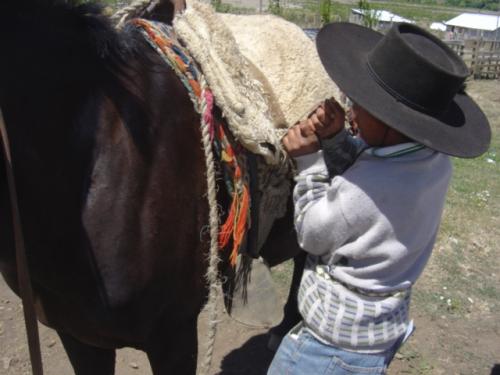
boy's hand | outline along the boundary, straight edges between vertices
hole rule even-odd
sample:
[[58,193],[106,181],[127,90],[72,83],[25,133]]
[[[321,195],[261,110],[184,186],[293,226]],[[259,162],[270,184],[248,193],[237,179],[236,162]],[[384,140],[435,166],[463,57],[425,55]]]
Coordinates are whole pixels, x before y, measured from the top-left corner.
[[302,129],[301,125],[303,122],[290,128],[285,136],[282,141],[284,147],[288,154],[292,157],[297,157],[316,152],[320,149],[320,143],[318,138],[314,132],[307,128]]
[[298,125],[307,132],[314,132],[320,139],[324,139],[332,137],[344,128],[345,112],[336,100],[332,98],[322,103],[307,119]]
[[332,98],[323,103],[305,120],[300,122],[289,129],[287,134],[282,141],[285,149],[291,157],[296,157],[301,156],[318,151],[320,147],[319,139],[325,139],[333,136],[344,128],[345,113],[341,106]]

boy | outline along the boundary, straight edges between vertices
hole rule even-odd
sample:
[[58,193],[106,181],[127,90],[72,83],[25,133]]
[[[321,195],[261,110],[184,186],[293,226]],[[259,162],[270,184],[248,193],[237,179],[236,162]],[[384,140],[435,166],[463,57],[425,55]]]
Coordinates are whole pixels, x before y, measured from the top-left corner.
[[295,221],[299,244],[309,254],[299,290],[298,304],[303,321],[284,338],[267,374],[383,374],[396,351],[413,329],[409,316],[411,289],[429,259],[436,237],[451,173],[451,164],[448,156],[475,157],[486,151],[490,140],[489,123],[480,109],[461,89],[469,73],[463,61],[438,39],[417,27],[406,24],[396,25],[385,36],[364,27],[339,22],[322,28],[317,38],[317,48],[323,64],[330,76],[353,103],[351,119],[360,134],[357,138],[350,137],[344,128],[344,113],[337,103],[329,101],[306,121],[290,129],[283,141],[284,147],[297,163],[297,184],[294,191]]

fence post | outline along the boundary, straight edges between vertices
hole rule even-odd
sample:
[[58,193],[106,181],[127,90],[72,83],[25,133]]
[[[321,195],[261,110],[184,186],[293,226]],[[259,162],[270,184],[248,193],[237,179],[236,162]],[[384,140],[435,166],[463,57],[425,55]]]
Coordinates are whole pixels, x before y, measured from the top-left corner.
[[470,69],[471,73],[475,79],[479,70],[478,71],[478,67],[477,48],[477,40],[473,39],[469,39],[464,41],[464,48],[470,50]]

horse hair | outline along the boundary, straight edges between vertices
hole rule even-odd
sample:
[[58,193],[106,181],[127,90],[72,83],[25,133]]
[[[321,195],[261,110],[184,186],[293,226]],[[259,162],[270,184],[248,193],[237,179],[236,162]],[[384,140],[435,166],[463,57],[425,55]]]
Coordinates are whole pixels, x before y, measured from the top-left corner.
[[[162,61],[135,27],[127,27],[119,31],[115,29],[109,18],[102,14],[103,7],[95,3],[73,4],[77,1],[44,0],[18,1],[14,0],[0,1],[0,46],[4,52],[0,64],[0,107],[7,97],[15,97],[21,102],[28,100],[33,107],[41,110],[54,104],[47,101],[59,99],[64,101],[67,122],[71,122],[91,102],[95,102],[102,94],[115,99],[116,103],[124,103],[123,97],[127,97],[126,109],[117,108],[121,113],[134,114],[134,118],[147,119],[153,117],[145,101],[147,96],[137,79],[146,72],[161,71],[166,69]],[[126,125],[144,156],[148,156],[148,121],[127,121]],[[85,131],[92,132],[92,128]]]
[[[108,18],[102,14],[102,6],[92,3],[87,3],[80,5],[72,5],[60,0],[16,1],[9,0],[0,4],[0,29],[3,49],[21,47],[11,44],[25,42],[30,44],[29,51],[23,54],[23,58],[31,61],[18,61],[8,68],[24,67],[26,63],[40,64],[46,76],[51,73],[72,75],[88,82],[94,81],[92,76],[98,76],[99,82],[103,77],[116,76],[122,76],[125,72],[124,67],[130,67],[128,63],[132,57],[139,58],[145,54],[140,52],[143,48],[142,38],[138,34],[129,28],[122,33],[116,31]],[[61,61],[70,62],[65,65],[67,69],[61,66]],[[36,39],[36,44],[30,42]]]

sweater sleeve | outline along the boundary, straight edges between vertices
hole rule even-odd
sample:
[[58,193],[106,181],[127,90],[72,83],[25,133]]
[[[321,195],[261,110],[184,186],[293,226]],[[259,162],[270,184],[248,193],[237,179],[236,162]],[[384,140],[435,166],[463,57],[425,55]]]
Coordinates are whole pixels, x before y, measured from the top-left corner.
[[337,178],[331,180],[326,167],[322,151],[296,158],[298,173],[294,190],[295,222],[299,245],[307,252],[316,255],[323,255],[341,246],[347,240],[349,227],[342,211],[339,199],[338,189],[342,181]]
[[358,156],[367,146],[363,141],[358,138],[353,137],[344,129],[331,138],[322,140],[321,145],[326,166],[330,177],[332,178],[337,175],[342,174],[345,170],[351,166]]

